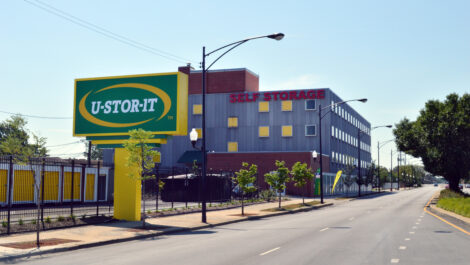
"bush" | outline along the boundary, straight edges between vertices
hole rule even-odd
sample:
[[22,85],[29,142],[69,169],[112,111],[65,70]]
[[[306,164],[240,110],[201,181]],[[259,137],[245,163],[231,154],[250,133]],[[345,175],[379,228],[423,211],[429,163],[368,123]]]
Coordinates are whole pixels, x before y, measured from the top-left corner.
[[64,217],[60,216],[59,215],[57,220],[58,222],[62,222],[66,219]]
[[36,225],[37,221],[35,219],[31,221],[31,224]]
[[49,224],[50,222],[51,224],[51,219],[48,215],[45,220],[45,222]]
[[2,222],[2,227],[7,227],[8,224],[7,223],[4,219]]
[[24,225],[24,221],[21,219],[20,218],[18,222],[19,224],[20,225]]
[[260,192],[260,196],[262,200],[267,201],[269,202],[274,200],[277,196],[276,192],[272,190],[268,189],[269,190],[264,190]]

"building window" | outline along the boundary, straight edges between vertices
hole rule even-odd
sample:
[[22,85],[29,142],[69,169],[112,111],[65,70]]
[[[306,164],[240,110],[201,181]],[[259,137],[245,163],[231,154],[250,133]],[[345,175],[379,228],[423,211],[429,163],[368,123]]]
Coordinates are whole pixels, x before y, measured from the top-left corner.
[[305,103],[305,110],[315,110],[316,106],[316,101],[314,100],[306,100]]
[[333,125],[331,128],[331,136],[334,137],[335,129]]
[[237,128],[238,126],[238,117],[229,117],[228,120],[228,127],[231,128]]
[[238,142],[228,142],[228,152],[238,152]]
[[194,104],[193,107],[193,112],[192,110],[193,115],[201,115],[202,113],[202,104]]
[[269,137],[269,126],[259,126],[259,137]]
[[269,112],[269,102],[259,102],[259,112]]
[[293,133],[293,129],[291,125],[287,125],[289,126],[282,126],[282,137],[292,137]]
[[281,107],[282,111],[292,111],[292,101],[290,100],[286,100],[288,101],[282,101],[281,103]]
[[305,136],[316,136],[316,125],[306,125],[305,128]]

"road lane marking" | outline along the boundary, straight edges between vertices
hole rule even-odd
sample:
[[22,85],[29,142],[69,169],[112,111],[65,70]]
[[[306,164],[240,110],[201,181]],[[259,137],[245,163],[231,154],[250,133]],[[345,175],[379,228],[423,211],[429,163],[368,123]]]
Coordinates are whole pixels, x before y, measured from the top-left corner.
[[400,246],[399,249],[402,250],[406,250],[407,247],[405,246]]
[[321,232],[325,231],[329,229],[329,227],[322,229],[319,231]]
[[391,259],[391,263],[399,263],[399,259]]
[[415,234],[415,232],[414,231],[410,231],[409,234]]
[[351,221],[354,220],[355,217],[352,217],[348,219]]
[[412,229],[417,229],[417,227],[415,226],[413,226]]
[[417,222],[414,224],[418,225],[421,223]]
[[418,222],[421,222],[423,220],[419,219],[418,218]]
[[428,202],[424,208],[423,209],[425,212],[431,215],[445,223],[466,234],[469,235],[470,235],[470,232],[452,223],[451,223],[435,214],[427,210],[427,207],[429,207],[429,205],[434,197],[434,195]]
[[410,238],[405,238],[405,241],[410,241]]
[[279,247],[272,249],[263,253],[259,254],[261,256],[265,255],[278,250],[281,248]]

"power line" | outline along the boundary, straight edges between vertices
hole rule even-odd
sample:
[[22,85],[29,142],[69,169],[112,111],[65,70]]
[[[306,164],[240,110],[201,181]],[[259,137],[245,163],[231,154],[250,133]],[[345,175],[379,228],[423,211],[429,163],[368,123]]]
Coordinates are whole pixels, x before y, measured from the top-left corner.
[[42,2],[38,0],[33,0],[36,2],[32,2],[29,0],[23,0],[30,4],[47,12],[62,18],[70,22],[112,39],[136,48],[170,60],[176,61],[182,63],[194,62],[178,56],[149,46],[133,40],[124,36],[115,33],[105,29],[92,23],[86,21],[63,11],[48,4]]
[[3,113],[11,115],[18,115],[24,117],[34,118],[47,119],[72,119],[72,117],[59,117],[45,116],[29,115],[25,115],[25,114],[9,112],[0,110],[0,113]]
[[82,141],[76,141],[74,142],[67,143],[56,145],[50,146],[46,146],[46,148],[57,147],[70,145],[75,144],[82,143]]

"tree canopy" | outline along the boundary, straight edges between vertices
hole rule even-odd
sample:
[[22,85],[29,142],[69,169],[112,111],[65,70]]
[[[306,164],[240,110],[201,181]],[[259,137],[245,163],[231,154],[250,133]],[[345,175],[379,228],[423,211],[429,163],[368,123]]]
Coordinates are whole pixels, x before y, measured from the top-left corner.
[[26,128],[27,122],[21,115],[14,115],[0,123],[0,155],[12,155],[18,158],[23,157],[31,157],[29,156],[42,157],[47,156],[48,151],[45,146],[46,144],[46,138],[37,135],[33,133],[29,133]]
[[405,118],[399,122],[393,132],[396,138],[396,144],[400,150],[415,157],[420,157],[424,163],[425,170],[435,175],[443,176],[449,183],[450,190],[459,191],[458,185],[459,181],[468,177],[470,170],[470,94],[464,94],[461,98],[456,94],[451,94],[447,96],[445,101],[431,100],[427,102],[415,122]]

